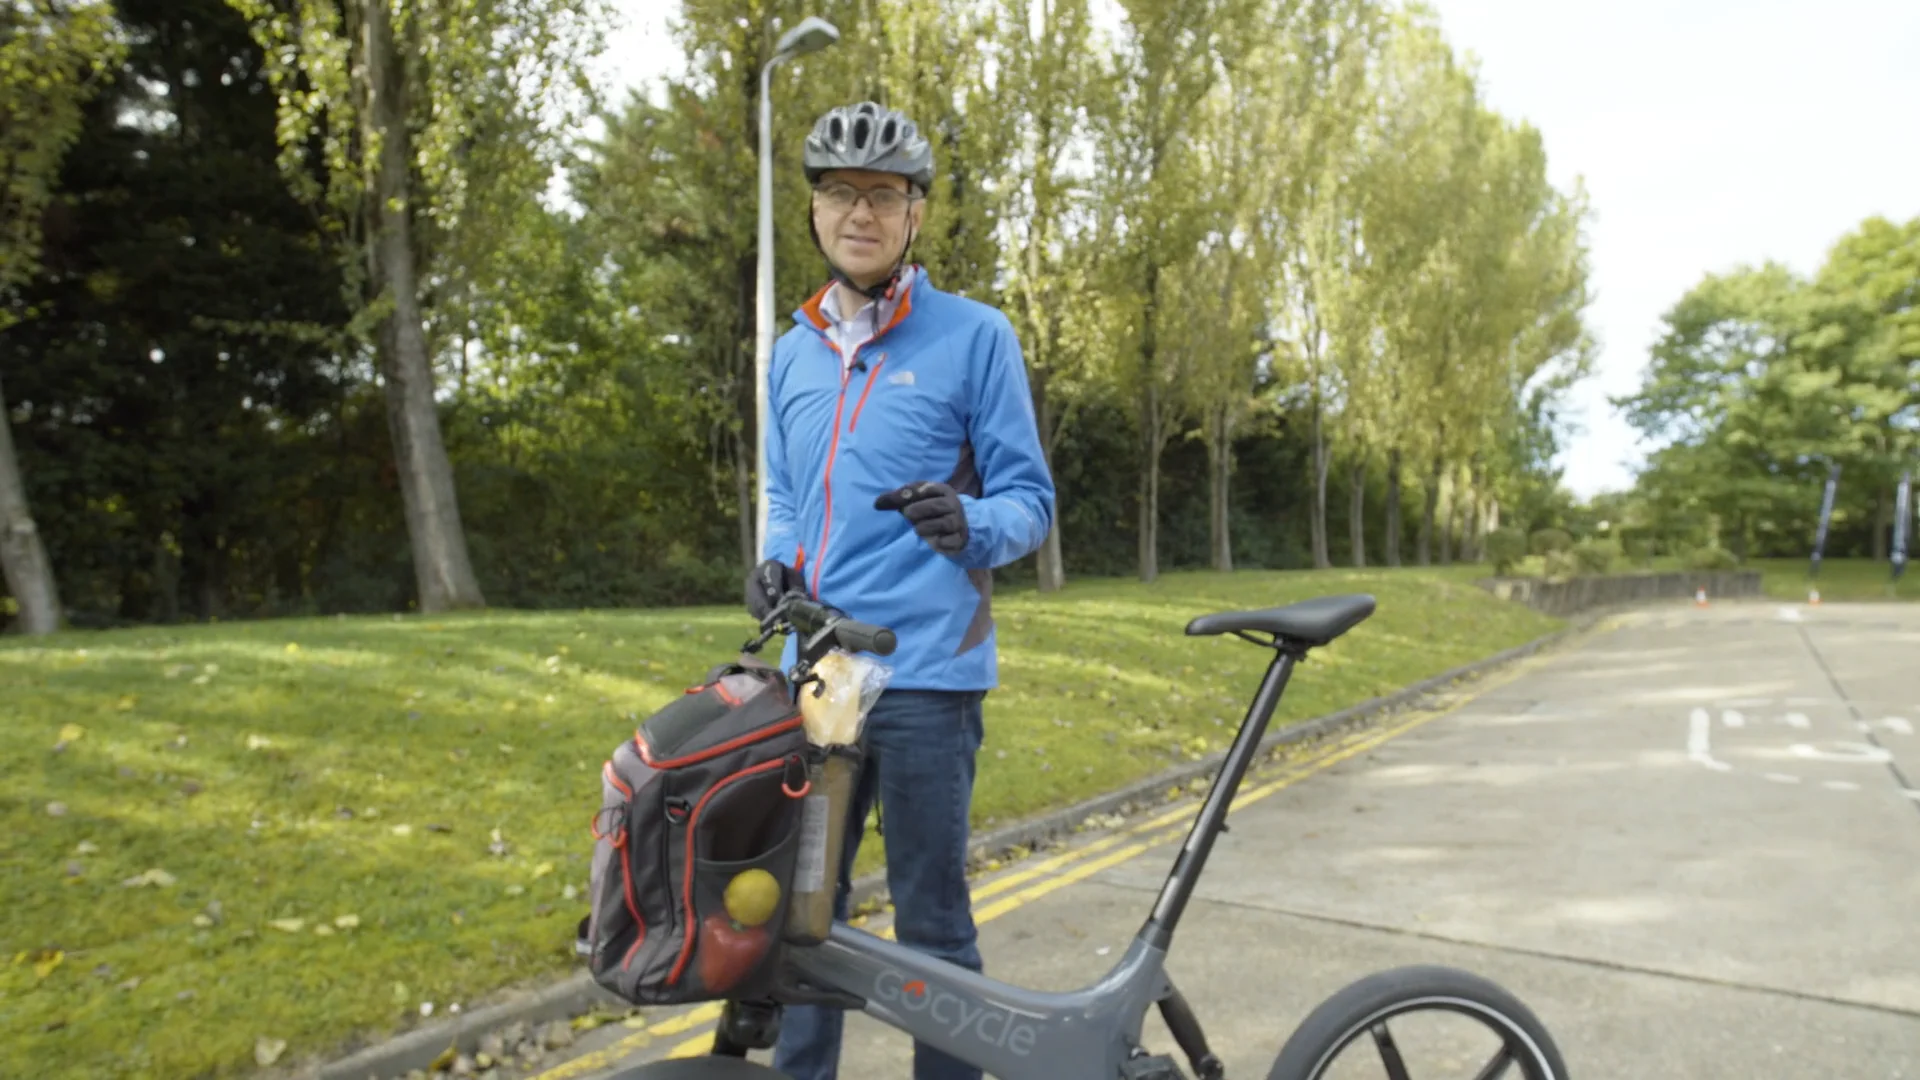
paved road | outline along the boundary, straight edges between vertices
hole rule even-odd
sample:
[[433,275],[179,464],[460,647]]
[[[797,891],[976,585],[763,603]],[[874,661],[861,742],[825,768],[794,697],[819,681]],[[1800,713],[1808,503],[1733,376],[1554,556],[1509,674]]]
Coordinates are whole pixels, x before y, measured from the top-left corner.
[[[1920,1079],[1920,695],[1920,607],[1830,604],[1814,607],[1752,603],[1646,610],[1507,676],[1456,709],[1332,746],[1321,764],[1248,783],[1258,800],[1237,812],[1176,938],[1170,966],[1234,1077],[1263,1077],[1288,1031],[1322,998],[1369,970],[1417,961],[1455,965],[1492,976],[1534,1006],[1559,1041],[1574,1077]],[[983,948],[991,974],[1040,989],[1074,988],[1102,974],[1140,922],[1173,856],[1165,825],[1114,837],[981,886]],[[696,1048],[698,1011],[643,1032],[605,1028],[579,1043],[577,1063],[544,1073],[548,1080],[605,1076],[608,1059],[636,1062]],[[850,1020],[843,1078],[909,1076],[906,1038],[860,1015]],[[1420,1080],[1477,1069],[1451,1034],[1433,1034],[1439,1057],[1409,1061]],[[1155,1016],[1147,1027],[1150,1046],[1178,1055]]]

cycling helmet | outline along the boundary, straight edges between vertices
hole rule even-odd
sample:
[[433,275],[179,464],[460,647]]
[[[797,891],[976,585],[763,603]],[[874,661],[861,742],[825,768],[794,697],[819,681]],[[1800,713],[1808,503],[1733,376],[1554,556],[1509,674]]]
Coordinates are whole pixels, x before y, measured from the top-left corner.
[[833,108],[819,118],[804,145],[804,171],[809,184],[817,184],[822,174],[830,169],[865,169],[904,175],[922,196],[930,190],[934,173],[931,145],[915,124],[903,114],[870,101]]
[[[833,169],[863,169],[891,173],[905,177],[916,194],[924,197],[930,189],[934,175],[931,145],[915,124],[903,114],[870,101],[835,107],[821,116],[805,141],[803,163],[807,183],[816,185],[824,173]],[[852,290],[873,300],[892,295],[906,267],[916,236],[911,227],[890,276],[871,286],[860,286],[830,259],[825,259],[830,276]],[[810,212],[808,230],[818,249],[826,254]],[[879,306],[874,305],[875,333],[878,329]]]

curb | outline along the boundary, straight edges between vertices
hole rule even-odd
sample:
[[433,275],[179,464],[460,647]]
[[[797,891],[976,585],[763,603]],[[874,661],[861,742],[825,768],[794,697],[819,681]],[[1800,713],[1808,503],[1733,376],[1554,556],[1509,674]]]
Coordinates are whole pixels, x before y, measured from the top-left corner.
[[[534,1028],[587,1013],[597,1005],[628,1013],[634,1006],[601,987],[587,973],[580,972],[535,991],[507,991],[509,999],[475,1009],[460,1016],[412,1030],[296,1075],[314,1080],[393,1080],[413,1070],[425,1070],[451,1044],[470,1054],[481,1034],[518,1023]],[[1075,833],[1092,817],[1133,811],[1167,803],[1166,791],[1212,775],[1225,760],[1226,751],[1216,751],[1201,760],[1169,769],[1115,791],[985,833],[970,843],[970,861],[976,864],[1021,849],[1031,854]],[[1391,712],[1445,687],[1481,675],[1581,635],[1627,606],[1613,605],[1566,616],[1569,625],[1534,640],[1441,673],[1383,696],[1270,732],[1261,740],[1254,766],[1280,748]],[[885,898],[885,871],[869,874],[853,882],[849,903],[852,909]]]

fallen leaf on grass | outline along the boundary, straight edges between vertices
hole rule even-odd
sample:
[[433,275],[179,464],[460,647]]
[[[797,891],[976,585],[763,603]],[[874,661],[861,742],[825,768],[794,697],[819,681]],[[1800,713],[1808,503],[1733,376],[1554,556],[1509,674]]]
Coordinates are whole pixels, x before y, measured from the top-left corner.
[[150,885],[161,887],[169,887],[177,882],[175,876],[162,869],[152,868],[136,876],[123,880],[121,884],[126,887],[135,888]]
[[56,817],[64,816],[67,812],[68,808],[64,802],[56,801],[51,801],[46,806],[46,812],[49,816]]
[[61,744],[68,744],[79,740],[85,735],[86,729],[79,724],[67,723],[61,727],[56,741]]
[[335,932],[332,927],[324,924],[314,926],[314,933],[318,936],[332,936]]
[[268,921],[267,926],[289,933],[298,933],[306,926],[303,918],[285,918]]
[[256,734],[249,734],[246,741],[246,745],[249,750],[259,750],[271,747],[271,742],[267,737]]
[[87,855],[99,853],[100,848],[89,840],[82,840],[75,846],[74,853],[80,855]]
[[554,868],[552,862],[542,862],[533,869],[532,877],[536,880],[553,872]]
[[409,824],[398,824],[391,827],[391,832],[397,836],[407,836],[411,834],[413,827]]
[[141,983],[142,979],[137,976],[128,979],[116,985],[116,989],[122,992],[130,992],[138,987]]
[[525,891],[525,886],[518,883],[508,884],[505,891],[508,895],[513,896],[522,895]]
[[138,699],[136,695],[129,694],[121,696],[116,702],[115,707],[116,711],[125,712],[130,711],[136,707]]
[[570,901],[575,900],[579,893],[578,887],[569,882],[563,889],[563,899]]
[[287,1046],[287,1041],[263,1036],[257,1039],[254,1051],[255,1061],[262,1067],[271,1066],[281,1057]]
[[428,1073],[437,1073],[450,1070],[458,1057],[457,1045],[450,1044],[428,1066]]
[[[56,949],[51,950],[43,949],[31,954],[22,954],[23,958],[30,955],[33,960],[33,969],[37,979],[45,979],[64,962],[64,951]],[[15,962],[20,962],[18,957]]]
[[334,925],[339,928],[344,930],[357,928],[360,923],[359,917],[355,914],[350,913],[337,916],[334,920]]

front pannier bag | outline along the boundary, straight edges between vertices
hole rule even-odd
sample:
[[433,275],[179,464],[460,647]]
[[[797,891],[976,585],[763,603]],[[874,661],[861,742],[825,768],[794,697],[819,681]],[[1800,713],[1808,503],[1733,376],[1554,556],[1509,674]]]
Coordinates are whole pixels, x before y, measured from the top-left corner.
[[783,674],[771,668],[729,663],[643,722],[602,766],[602,806],[594,820],[589,913],[580,924],[577,947],[598,983],[635,1005],[672,1005],[754,993],[769,984],[783,935],[799,839],[802,800],[809,794],[809,754],[802,716]]

